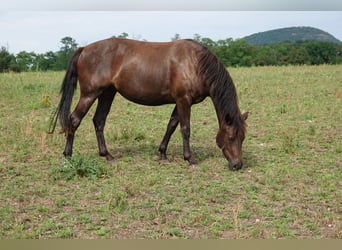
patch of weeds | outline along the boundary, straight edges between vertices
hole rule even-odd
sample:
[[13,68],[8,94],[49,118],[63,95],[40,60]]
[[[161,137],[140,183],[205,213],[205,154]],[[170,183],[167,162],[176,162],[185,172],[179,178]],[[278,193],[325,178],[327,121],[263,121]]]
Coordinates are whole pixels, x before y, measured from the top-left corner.
[[32,194],[42,197],[44,197],[48,192],[47,187],[43,185],[41,185],[36,187],[32,190]]
[[274,212],[272,209],[266,208],[262,211],[262,215],[264,215],[266,217],[270,218],[274,218],[275,217]]
[[43,213],[48,213],[49,211],[49,209],[43,206],[38,206],[37,211]]
[[108,235],[111,231],[111,229],[104,227],[99,228],[96,232],[96,234],[99,236],[104,236]]
[[116,133],[114,132],[112,136],[113,140],[118,141],[130,142],[137,141],[137,142],[142,141],[146,138],[144,131],[140,131],[133,128],[125,127],[121,130],[116,131]]
[[233,228],[233,226],[230,220],[230,218],[227,219],[227,218],[218,217],[214,220],[216,221],[209,227],[210,232],[214,238],[225,238],[224,233],[226,231],[231,231]]
[[246,185],[246,188],[245,186],[246,191],[251,198],[254,199],[258,199],[258,193],[260,192],[260,188],[257,186],[252,184],[250,185]]
[[278,220],[274,222],[275,227],[276,225],[276,230],[275,230],[277,239],[278,238],[284,238],[288,239],[295,238],[296,236],[296,231],[290,229],[286,221],[284,221]]
[[37,229],[36,234],[39,235],[43,234],[45,232],[53,231],[55,230],[57,225],[56,223],[57,223],[55,219],[49,218],[50,219],[46,219],[42,221]]
[[205,211],[205,209],[202,210],[204,211],[195,211],[191,212],[190,217],[192,221],[191,220],[192,225],[196,225],[207,226],[210,224],[211,220],[211,218],[210,211]]
[[140,189],[139,189],[141,185],[140,186],[138,182],[138,184],[134,182],[130,182],[132,183],[126,183],[124,186],[125,192],[125,194],[126,192],[129,197],[132,197],[136,195],[140,192]]
[[279,201],[283,200],[284,196],[284,194],[280,192],[276,191],[272,191],[270,195],[271,200],[274,201]]
[[180,229],[176,227],[172,227],[168,229],[168,234],[172,237],[181,238],[185,238],[185,235],[183,235]]
[[265,237],[265,233],[264,228],[262,224],[262,223],[259,222],[257,223],[252,227],[251,228],[250,234],[251,238],[258,239],[266,238]]
[[[208,172],[210,170],[210,166],[207,164],[201,164],[200,167],[200,171],[203,172]],[[201,159],[200,160],[201,162]]]
[[287,113],[288,109],[287,105],[285,104],[283,104],[279,107],[278,107],[276,111],[277,111],[277,113],[283,114]]
[[127,197],[128,199],[128,195],[126,192],[118,191],[120,192],[116,192],[113,197],[109,200],[109,210],[114,209],[114,210],[118,210],[120,212],[124,211],[127,208],[128,204]]
[[40,103],[43,108],[47,108],[51,107],[51,96],[47,94],[44,94],[41,99]]
[[56,197],[55,204],[57,208],[61,208],[67,205],[68,205],[68,203],[67,199],[63,198],[65,197],[60,198],[62,197],[58,197],[57,199]]
[[74,234],[73,229],[72,229],[68,227],[68,228],[58,230],[57,232],[57,236],[58,238],[67,239],[72,238]]
[[52,170],[52,178],[55,180],[65,180],[69,181],[75,179],[76,177],[93,179],[100,178],[104,178],[109,176],[109,172],[105,164],[100,162],[97,158],[93,157],[86,158],[79,154],[80,153],[76,153],[69,159],[65,159],[63,166],[54,167]]
[[308,130],[308,134],[312,136],[314,136],[316,133],[316,128],[314,124],[310,124]]
[[83,224],[87,224],[91,223],[92,220],[90,216],[86,214],[82,214],[80,215],[79,215],[77,219]]
[[156,172],[158,173],[154,173],[149,176],[147,176],[147,182],[149,185],[150,186],[154,186],[158,184],[162,178],[163,177],[159,174],[161,173]]
[[244,211],[239,211],[238,214],[238,218],[243,219],[249,219],[251,217],[251,213],[248,211],[242,210]]
[[296,149],[298,146],[298,145],[295,140],[295,134],[292,132],[294,131],[286,131],[281,134],[281,138],[282,148],[283,151],[288,154],[292,154],[295,153]]

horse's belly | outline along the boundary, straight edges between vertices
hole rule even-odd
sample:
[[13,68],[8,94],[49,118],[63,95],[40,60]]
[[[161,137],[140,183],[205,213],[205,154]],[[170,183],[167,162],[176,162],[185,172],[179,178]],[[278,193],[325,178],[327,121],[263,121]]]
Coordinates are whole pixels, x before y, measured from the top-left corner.
[[175,103],[174,99],[168,94],[166,94],[159,92],[160,93],[153,91],[132,91],[122,90],[118,89],[118,91],[122,96],[131,101],[142,105],[155,106],[167,104]]

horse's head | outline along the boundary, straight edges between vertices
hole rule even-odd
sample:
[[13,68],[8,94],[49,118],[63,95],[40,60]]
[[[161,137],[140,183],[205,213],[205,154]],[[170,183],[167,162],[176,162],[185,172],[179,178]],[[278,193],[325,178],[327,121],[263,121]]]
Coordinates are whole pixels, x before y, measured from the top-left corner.
[[227,159],[229,164],[229,169],[233,170],[237,170],[241,169],[243,165],[242,158],[242,144],[245,137],[245,126],[244,122],[248,116],[248,112],[241,115],[241,122],[242,120],[241,126],[237,126],[227,118],[225,123],[221,126],[216,138],[217,145],[222,151],[224,155]]

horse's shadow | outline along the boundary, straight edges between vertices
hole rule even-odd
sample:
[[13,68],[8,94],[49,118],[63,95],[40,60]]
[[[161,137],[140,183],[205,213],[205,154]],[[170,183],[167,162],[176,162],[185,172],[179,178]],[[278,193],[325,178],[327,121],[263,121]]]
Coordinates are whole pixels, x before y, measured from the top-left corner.
[[[149,144],[122,145],[117,147],[112,147],[110,150],[113,154],[116,159],[123,158],[127,156],[133,156],[138,158],[142,158],[151,157],[159,158],[159,150],[158,152],[159,145],[151,143]],[[199,161],[199,162],[204,161],[213,157],[215,157],[221,152],[217,148],[210,146],[194,146],[190,147],[193,154]],[[169,159],[179,158],[183,158],[183,145],[170,145],[167,150],[167,155]]]
[[[132,157],[143,160],[150,159],[157,161],[159,161],[159,153],[158,149],[159,145],[152,143],[147,143],[145,144],[139,143],[132,145],[121,145],[116,147],[112,147],[110,150],[117,161],[118,160],[128,157]],[[191,149],[194,156],[198,161],[199,164],[214,158],[219,158],[226,162],[226,160],[220,149],[214,146],[208,145],[192,145]],[[167,161],[171,163],[175,161],[178,162],[183,160],[183,149],[182,145],[169,145],[167,152]],[[244,164],[242,169],[252,168],[256,164],[256,160],[252,153],[248,151],[243,151],[243,160]],[[228,168],[228,161],[227,166]]]

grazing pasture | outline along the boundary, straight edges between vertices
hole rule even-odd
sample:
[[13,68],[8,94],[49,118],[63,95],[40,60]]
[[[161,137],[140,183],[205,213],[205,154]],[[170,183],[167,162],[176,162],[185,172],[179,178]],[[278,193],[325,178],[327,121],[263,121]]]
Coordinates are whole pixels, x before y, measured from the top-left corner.
[[245,238],[342,238],[342,66],[315,66],[259,67],[229,69],[238,91],[241,112],[249,111],[247,135],[243,145],[244,168],[239,171],[230,171],[220,149],[216,146],[215,137],[218,130],[218,123],[212,101],[208,99],[192,108],[190,141],[193,153],[199,161],[198,167],[189,167],[182,154],[182,140],[179,127],[171,139],[168,151],[169,162],[158,162],[158,147],[166,128],[173,106],[150,107],[133,104],[118,95],[114,101],[105,130],[108,148],[116,159],[111,165],[99,156],[92,120],[95,110],[95,105],[90,110],[76,133],[73,158],[66,160],[62,154],[66,140],[62,134],[47,135],[49,119],[59,101],[59,90],[65,72],[9,73],[0,75],[0,239],[40,238],[159,238],[188,238],[192,239]]

